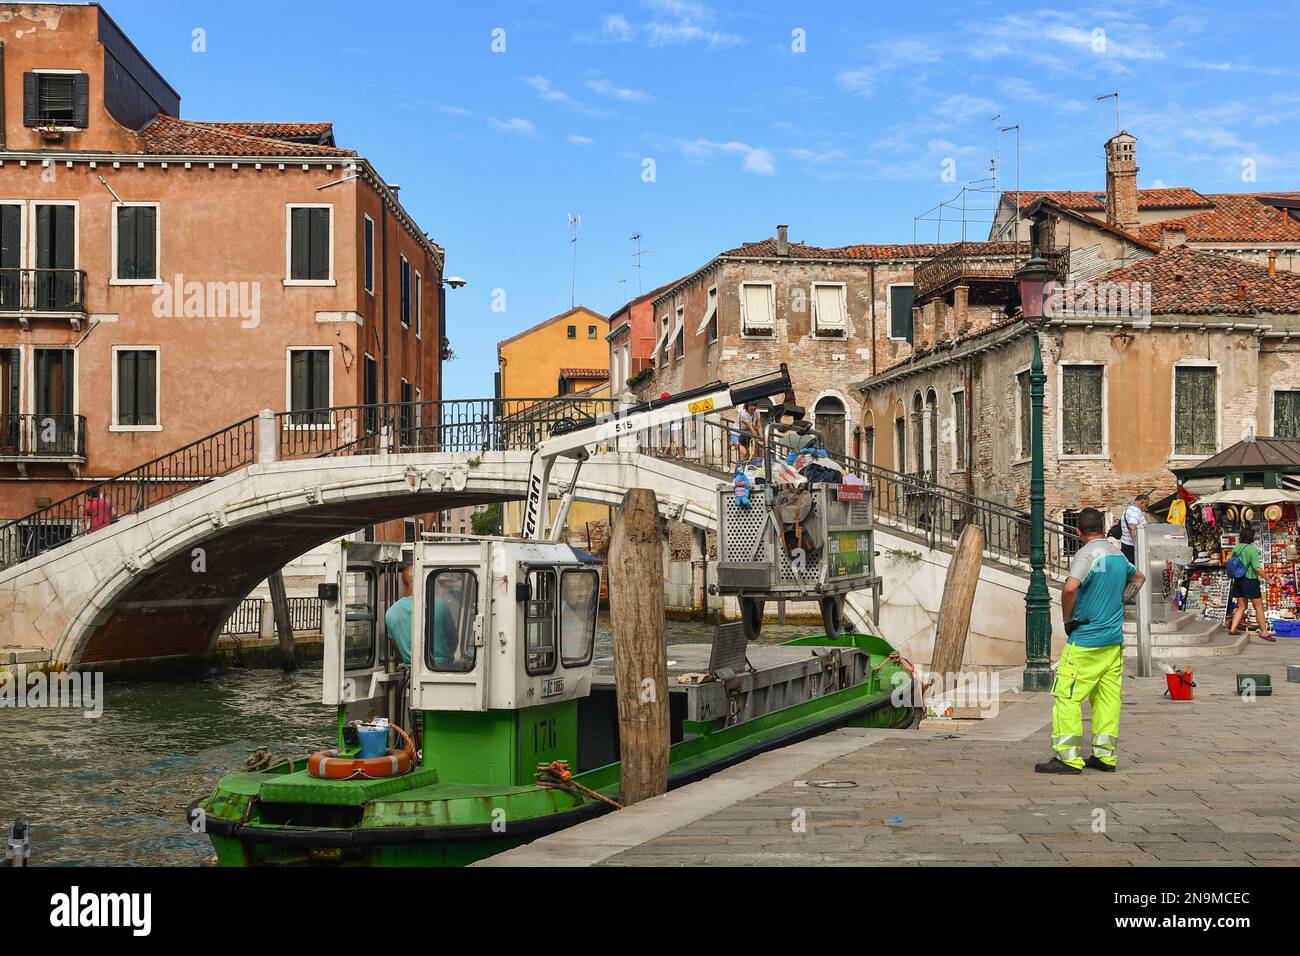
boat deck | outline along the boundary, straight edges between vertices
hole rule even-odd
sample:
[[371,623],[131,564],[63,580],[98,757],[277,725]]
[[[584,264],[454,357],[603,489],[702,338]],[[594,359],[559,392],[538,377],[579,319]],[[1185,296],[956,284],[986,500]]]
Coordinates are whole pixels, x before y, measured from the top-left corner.
[[[708,672],[712,645],[708,643],[672,644],[667,649],[668,675],[674,690],[683,689],[688,685],[678,684],[677,679],[681,675]],[[789,664],[809,661],[814,657],[813,648],[776,645],[750,644],[746,651],[747,659],[755,671],[772,670]],[[592,682],[595,687],[615,687],[613,655],[595,658]]]

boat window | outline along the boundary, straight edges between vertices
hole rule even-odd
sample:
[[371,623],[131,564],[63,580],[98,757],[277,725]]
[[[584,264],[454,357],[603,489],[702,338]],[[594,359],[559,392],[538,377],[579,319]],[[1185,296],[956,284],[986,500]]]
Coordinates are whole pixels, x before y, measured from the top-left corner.
[[474,626],[477,614],[477,577],[474,571],[458,569],[442,569],[427,577],[425,597],[426,614],[424,640],[426,665],[434,671],[451,672],[468,672],[474,668],[476,657]]
[[560,629],[562,662],[566,668],[584,666],[590,662],[593,652],[599,596],[599,575],[594,569],[566,570],[561,579]]
[[555,607],[556,587],[556,574],[554,570],[529,570],[528,577],[530,596],[525,605],[526,671],[529,675],[535,675],[552,673],[556,665]]
[[346,592],[344,658],[344,670],[349,671],[371,667],[375,663],[376,649],[377,588],[375,572],[371,570],[347,572],[345,582]]

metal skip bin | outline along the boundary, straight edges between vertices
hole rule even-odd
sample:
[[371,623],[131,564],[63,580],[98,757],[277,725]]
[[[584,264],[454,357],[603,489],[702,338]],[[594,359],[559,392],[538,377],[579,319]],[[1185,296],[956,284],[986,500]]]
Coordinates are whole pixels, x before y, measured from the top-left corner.
[[871,490],[869,485],[818,483],[795,489],[808,492],[810,508],[800,521],[804,533],[797,542],[788,533],[791,529],[780,520],[781,488],[756,489],[744,504],[732,486],[721,487],[718,500],[719,528],[717,576],[717,593],[738,597],[746,636],[753,640],[761,629],[764,604],[767,600],[812,601],[820,605],[827,634],[835,635],[843,629],[843,602],[850,591],[871,590],[874,607],[878,609],[880,578],[875,572]]

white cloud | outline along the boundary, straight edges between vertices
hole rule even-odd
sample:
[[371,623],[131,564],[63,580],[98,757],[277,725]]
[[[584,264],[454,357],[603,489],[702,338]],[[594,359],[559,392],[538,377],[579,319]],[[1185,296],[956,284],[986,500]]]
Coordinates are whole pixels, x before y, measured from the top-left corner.
[[680,144],[685,156],[707,162],[720,154],[739,155],[743,157],[741,170],[758,175],[774,175],[776,170],[773,156],[767,149],[736,141],[720,142],[700,138]]
[[566,92],[554,86],[548,77],[537,75],[529,75],[522,77],[524,82],[536,90],[541,99],[562,104],[575,111],[582,114],[595,117],[608,117],[614,115],[611,111],[592,106],[576,99]]
[[650,102],[655,98],[647,92],[635,89],[620,87],[593,70],[589,72],[589,77],[585,85],[597,94],[629,102]]
[[471,116],[475,115],[472,111],[456,106],[443,105],[437,108],[441,111],[452,115],[463,116]]
[[960,123],[981,116],[987,118],[996,112],[996,105],[991,101],[964,93],[958,93],[940,100],[934,108],[935,113],[944,118]]
[[569,143],[579,145],[589,145],[594,144],[595,141],[589,137],[577,134],[569,134],[566,138]]
[[489,117],[488,122],[492,127],[501,131],[519,133],[525,135],[534,135],[536,130],[533,124],[525,119],[514,117],[504,120],[494,117]]
[[622,14],[603,15],[597,30],[578,34],[574,39],[581,43],[626,43],[639,41],[650,47],[659,47],[701,43],[714,47],[732,46],[745,42],[741,36],[717,30],[712,25],[717,18],[716,14],[702,3],[688,0],[642,0],[642,5],[651,13],[648,19],[633,20]]

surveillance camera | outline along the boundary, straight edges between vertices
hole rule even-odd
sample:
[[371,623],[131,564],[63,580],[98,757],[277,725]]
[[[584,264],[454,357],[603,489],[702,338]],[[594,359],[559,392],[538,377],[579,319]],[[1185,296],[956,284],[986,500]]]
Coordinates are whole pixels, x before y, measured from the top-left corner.
[[463,287],[467,284],[467,280],[458,276],[450,276],[444,280],[447,285],[455,289]]

